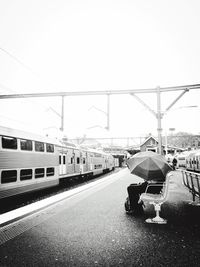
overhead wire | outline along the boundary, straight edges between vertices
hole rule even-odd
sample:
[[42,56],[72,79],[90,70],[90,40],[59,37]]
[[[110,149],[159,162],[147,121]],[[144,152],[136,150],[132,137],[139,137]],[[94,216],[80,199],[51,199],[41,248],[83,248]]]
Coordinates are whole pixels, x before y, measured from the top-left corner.
[[[20,65],[24,68],[30,72],[35,76],[36,76],[41,79],[42,78],[41,75],[40,75],[27,65],[25,64],[18,58],[9,52],[7,51],[9,50],[5,49],[4,48],[0,46],[0,50],[3,52],[18,63]],[[27,100],[37,105],[41,106],[46,109],[44,110],[47,111],[53,109],[51,106],[42,105],[33,101],[29,99]],[[17,93],[18,92],[6,86],[1,83],[0,82],[0,87],[4,89],[6,89],[6,91],[9,91],[13,93]]]
[[0,48],[1,52],[2,51],[14,60],[19,64],[25,68],[27,70],[33,74],[38,77],[40,77],[40,75],[34,71],[27,65],[25,64],[15,56],[9,52],[5,49],[1,47]]

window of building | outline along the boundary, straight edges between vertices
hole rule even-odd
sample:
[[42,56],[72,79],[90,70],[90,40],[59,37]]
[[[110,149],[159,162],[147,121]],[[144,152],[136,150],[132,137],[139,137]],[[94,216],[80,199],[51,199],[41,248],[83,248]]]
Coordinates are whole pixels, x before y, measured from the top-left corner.
[[77,164],[80,164],[80,159],[81,158],[77,157]]
[[32,169],[23,169],[25,170],[20,170],[20,179],[21,181],[26,180],[32,179]]
[[36,141],[35,142],[35,151],[40,152],[44,152],[44,143]]
[[40,178],[44,177],[44,168],[39,168],[35,169],[35,178]]
[[1,181],[2,185],[3,183],[7,183],[16,182],[17,180],[17,171],[15,170],[9,170],[7,171],[2,171],[1,176]]
[[66,157],[67,156],[63,155],[63,164],[66,164]]
[[21,138],[20,143],[21,150],[26,150],[31,151],[32,149],[32,141],[30,140],[22,140]]
[[83,164],[87,163],[86,162],[86,160],[83,156]]
[[61,155],[59,155],[59,165],[61,165]]
[[54,145],[52,144],[48,144],[47,142],[46,147],[46,151],[50,153],[53,153],[54,151]]
[[47,168],[47,176],[54,176],[54,174],[55,172],[53,167],[49,167],[51,168]]
[[9,149],[17,149],[17,138],[12,137],[2,136],[2,148]]

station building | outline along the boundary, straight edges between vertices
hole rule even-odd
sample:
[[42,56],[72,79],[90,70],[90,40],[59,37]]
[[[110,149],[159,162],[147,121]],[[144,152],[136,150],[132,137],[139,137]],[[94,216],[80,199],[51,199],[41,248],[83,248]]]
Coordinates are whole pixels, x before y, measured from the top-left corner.
[[[153,136],[149,136],[140,146],[140,150],[141,152],[146,151],[150,151],[157,152],[158,150],[158,143],[157,138],[156,140]],[[170,154],[175,155],[173,154],[179,153],[184,151],[186,149],[180,148],[175,146],[167,145],[167,153]],[[166,155],[166,149],[165,145],[162,145],[162,154]]]

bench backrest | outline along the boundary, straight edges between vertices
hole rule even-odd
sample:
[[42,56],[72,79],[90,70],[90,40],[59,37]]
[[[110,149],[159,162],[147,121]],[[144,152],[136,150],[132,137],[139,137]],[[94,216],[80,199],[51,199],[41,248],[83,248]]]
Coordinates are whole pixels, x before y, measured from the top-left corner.
[[[158,184],[153,183],[148,185],[148,186],[145,193],[141,194],[144,195],[140,198],[142,199],[143,197],[147,200],[148,200],[148,196],[149,196],[149,200],[155,200],[157,202],[163,202],[167,199],[169,191],[170,177],[173,175],[169,173],[168,173],[166,177],[166,179],[164,183]],[[149,193],[148,192],[148,188],[152,187],[151,186],[153,187],[158,186],[162,188],[161,192],[159,194]]]

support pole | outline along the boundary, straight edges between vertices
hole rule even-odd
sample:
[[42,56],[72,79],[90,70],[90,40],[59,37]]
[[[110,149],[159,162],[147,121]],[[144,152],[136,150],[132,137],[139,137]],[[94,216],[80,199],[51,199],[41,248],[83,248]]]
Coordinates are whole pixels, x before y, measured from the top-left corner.
[[161,98],[160,87],[157,87],[157,123],[158,129],[157,127],[158,135],[158,153],[162,155],[162,134],[161,121],[162,117],[161,108]]
[[61,114],[61,126],[60,130],[63,131],[64,131],[64,96],[62,96],[62,101]]
[[106,129],[109,130],[110,128],[110,94],[108,94],[107,97],[107,114],[106,112],[107,120],[107,124]]
[[165,153],[167,156],[168,152],[168,142],[167,133],[167,129],[165,132]]

